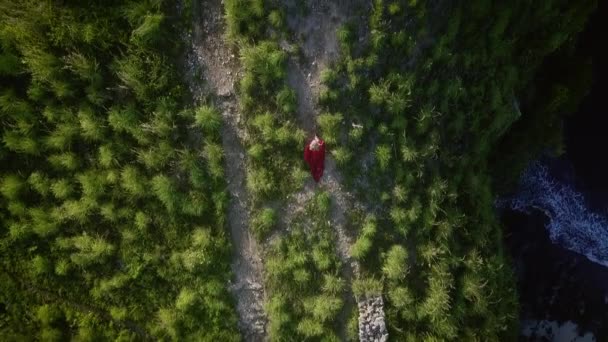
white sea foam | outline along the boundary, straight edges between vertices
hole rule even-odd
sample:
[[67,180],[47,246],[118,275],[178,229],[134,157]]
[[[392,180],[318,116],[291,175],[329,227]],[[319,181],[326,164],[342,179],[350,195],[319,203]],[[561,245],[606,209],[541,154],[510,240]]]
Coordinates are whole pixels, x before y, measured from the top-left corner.
[[532,163],[521,176],[518,192],[512,197],[502,199],[497,202],[499,207],[506,208],[525,213],[529,213],[534,209],[542,211],[549,219],[547,227],[550,238],[553,242],[575,252],[586,256],[589,260],[608,267],[608,220],[606,216],[593,211],[589,208],[582,194],[569,185],[558,182],[550,173],[547,166],[538,161]]

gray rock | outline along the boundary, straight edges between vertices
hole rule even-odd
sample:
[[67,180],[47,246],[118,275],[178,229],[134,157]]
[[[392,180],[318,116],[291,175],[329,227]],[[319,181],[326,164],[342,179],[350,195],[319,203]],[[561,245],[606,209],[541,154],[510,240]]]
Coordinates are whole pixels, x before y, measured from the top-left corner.
[[230,88],[228,87],[223,87],[219,89],[218,90],[218,95],[221,97],[228,97],[230,96],[232,92]]

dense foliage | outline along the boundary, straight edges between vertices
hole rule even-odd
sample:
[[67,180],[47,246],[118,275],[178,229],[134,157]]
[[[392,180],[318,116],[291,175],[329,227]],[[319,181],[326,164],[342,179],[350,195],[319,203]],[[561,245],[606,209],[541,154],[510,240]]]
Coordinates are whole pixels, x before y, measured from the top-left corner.
[[[246,187],[251,199],[249,228],[263,247],[268,333],[271,340],[333,340],[357,338],[356,310],[349,306],[349,296],[382,295],[391,339],[398,341],[498,341],[514,339],[517,332],[517,303],[513,275],[502,246],[502,232],[494,212],[495,190],[504,190],[528,161],[546,149],[559,150],[561,115],[576,105],[588,83],[588,63],[567,52],[597,1],[548,0],[539,2],[374,0],[365,14],[370,21],[347,23],[336,32],[342,57],[329,69],[323,70],[317,124],[347,184],[365,206],[349,214],[347,227],[357,227],[350,254],[361,264],[361,276],[349,285],[336,250],[336,235],[331,223],[331,194],[320,187],[301,211],[293,212],[288,223],[279,220],[289,195],[301,189],[309,175],[301,156],[307,132],[298,127],[296,93],[287,85],[288,58],[296,58],[297,46],[288,44],[287,14],[278,0],[224,0],[226,39],[237,46],[242,67],[237,92],[246,157]],[[221,133],[222,117],[211,103],[192,105],[176,65],[183,54],[179,43],[184,21],[191,23],[189,1],[152,0],[68,1],[0,0],[0,340],[239,340],[236,313],[226,287],[230,280],[230,246],[225,227],[227,201]],[[538,68],[548,55],[562,57],[550,67]],[[296,15],[306,15],[306,3],[295,1]],[[533,78],[551,79],[548,89]]]
[[267,304],[267,310],[270,320],[269,330],[270,336],[277,340],[291,339],[302,340],[309,338],[323,338],[327,341],[337,341],[338,328],[336,319],[343,307],[343,296],[346,286],[345,282],[340,276],[340,263],[335,250],[334,236],[329,219],[331,201],[328,192],[318,191],[305,208],[295,219],[288,235],[274,240],[269,248],[269,256],[265,263],[267,275],[266,283],[272,295]]
[[[546,1],[533,5],[525,1],[502,3],[483,0],[435,4],[419,1],[386,2],[375,0],[370,18],[366,49],[359,54],[354,43],[361,40],[349,24],[337,31],[344,57],[322,76],[326,87],[319,99],[328,112],[317,119],[325,137],[340,143],[331,152],[362,196],[378,207],[376,217],[355,216],[362,227],[351,253],[365,265],[366,274],[356,285],[355,292],[378,291],[378,280],[388,303],[387,316],[392,338],[406,341],[437,340],[503,340],[516,334],[517,305],[513,279],[502,245],[502,232],[494,216],[492,183],[488,160],[498,141],[521,116],[516,100],[545,56],[559,48],[580,31],[595,2]],[[523,165],[552,141],[518,135],[518,144],[534,152],[512,157]],[[520,164],[509,169],[515,174]],[[360,175],[358,170],[367,170],[367,175]],[[548,129],[545,137],[555,133]],[[540,118],[549,111],[537,113]],[[352,158],[356,151],[360,158]]]
[[219,139],[220,115],[209,105],[191,110],[174,63],[179,51],[175,3],[161,1],[0,1],[0,194],[0,340],[22,340],[34,337],[42,340],[181,339],[194,338],[212,341],[237,340],[236,317],[226,286],[229,279],[230,248],[224,227],[227,198],[223,176],[222,150]]
[[286,83],[286,72],[287,54],[273,41],[262,41],[242,48],[240,53],[244,74],[239,85],[239,104],[246,118],[246,129],[249,137],[245,141],[248,154],[247,177],[247,187],[255,203],[258,204],[265,200],[279,198],[301,187],[307,175],[302,166],[300,155],[305,138],[305,132],[296,126],[294,114],[296,105],[295,93]]

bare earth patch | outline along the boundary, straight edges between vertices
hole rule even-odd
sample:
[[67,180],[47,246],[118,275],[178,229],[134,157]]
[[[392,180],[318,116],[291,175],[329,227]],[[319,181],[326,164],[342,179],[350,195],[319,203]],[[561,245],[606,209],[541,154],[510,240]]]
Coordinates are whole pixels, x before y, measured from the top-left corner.
[[239,328],[245,341],[266,341],[266,329],[267,319],[263,307],[265,300],[265,292],[263,280],[263,265],[260,255],[260,249],[249,229],[249,203],[245,182],[245,151],[241,143],[244,132],[240,127],[241,120],[234,94],[234,87],[239,71],[239,65],[234,52],[225,42],[224,33],[223,6],[219,0],[194,3],[194,30],[192,40],[192,53],[188,63],[194,74],[200,73],[201,77],[206,80],[207,84],[199,85],[195,79],[191,84],[196,101],[200,101],[204,89],[215,95],[215,104],[222,113],[223,118],[222,135],[222,143],[224,150],[226,177],[231,198],[228,210],[228,222],[230,229],[234,253],[232,267],[235,282],[230,286],[230,290],[236,299],[239,318]]

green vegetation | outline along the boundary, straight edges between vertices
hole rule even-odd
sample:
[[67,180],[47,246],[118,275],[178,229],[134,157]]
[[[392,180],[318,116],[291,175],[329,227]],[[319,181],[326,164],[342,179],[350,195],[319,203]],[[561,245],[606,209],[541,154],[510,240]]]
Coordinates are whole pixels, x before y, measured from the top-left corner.
[[[502,244],[502,233],[494,214],[491,157],[500,169],[500,156],[492,156],[502,136],[514,135],[501,143],[503,150],[510,152],[508,142],[517,140],[518,152],[527,147],[532,152],[509,156],[509,161],[518,163],[509,169],[512,178],[526,162],[555,139],[546,141],[532,133],[534,126],[526,127],[523,135],[509,130],[521,115],[514,105],[515,98],[526,89],[543,58],[565,44],[581,29],[596,1],[585,1],[574,4],[558,0],[532,6],[524,0],[502,4],[482,0],[433,6],[421,1],[387,1],[375,0],[370,18],[368,46],[360,54],[353,44],[359,40],[352,25],[344,25],[337,34],[344,57],[322,76],[326,88],[319,97],[326,113],[317,117],[323,136],[339,145],[330,152],[336,156],[349,183],[366,201],[380,207],[375,216],[352,215],[361,228],[350,253],[363,263],[363,276],[353,284],[354,294],[383,293],[387,301],[386,315],[392,339],[409,341],[434,340],[509,340],[516,334],[517,306],[514,281]],[[554,109],[534,114],[532,121],[541,122],[543,117],[554,115]],[[550,128],[543,136],[560,136]],[[369,170],[362,182],[360,170]],[[356,152],[361,158],[347,158]]]
[[77,2],[0,1],[0,194],[0,340],[141,340],[145,339],[230,341],[240,339],[236,326],[236,314],[226,288],[229,277],[230,248],[224,225],[227,197],[223,175],[222,151],[219,139],[220,118],[213,107],[205,105],[194,110],[184,103],[188,99],[173,61],[178,55],[175,3],[159,1]]
[[520,103],[521,111],[525,113],[501,139],[492,153],[490,163],[498,192],[507,192],[514,187],[518,179],[517,175],[524,169],[528,161],[545,152],[560,154],[564,152],[563,139],[564,135],[562,122],[565,116],[576,113],[578,106],[590,88],[592,80],[592,71],[591,58],[575,49],[578,40],[572,39],[545,59],[534,80],[521,92]]
[[[280,218],[289,195],[301,189],[309,176],[301,154],[307,134],[296,122],[297,95],[287,82],[288,59],[300,57],[288,34],[287,15],[306,15],[308,4],[258,0],[223,0],[227,40],[238,48],[242,68],[236,89],[246,154],[246,187],[251,200],[249,230],[264,248],[267,326],[270,340],[337,341],[343,331],[351,341],[356,339],[356,308],[348,311],[347,296],[383,295],[391,341],[498,341],[515,340],[518,308],[514,281],[493,204],[496,194],[507,189],[525,164],[546,149],[560,152],[561,118],[579,102],[589,82],[589,61],[572,54],[575,38],[597,1],[550,0],[536,3],[520,0],[505,2],[482,0],[443,2],[373,0],[368,26],[352,21],[335,32],[342,55],[331,67],[322,71],[317,125],[347,184],[366,208],[350,212],[345,228],[358,228],[350,253],[361,264],[361,275],[350,284],[344,279],[331,220],[331,194],[318,188],[302,210]],[[221,141],[222,116],[210,101],[193,104],[177,69],[184,54],[178,38],[191,24],[192,1],[147,0],[67,1],[0,1],[0,340],[173,340],[240,341],[233,300],[229,294],[231,248],[226,228],[228,198]]]
[[278,44],[270,41],[262,41],[257,44],[242,47],[240,53],[244,73],[239,85],[239,103],[246,117],[246,125],[249,138],[246,142],[249,154],[248,160],[247,187],[255,203],[274,198],[279,198],[301,187],[303,183],[302,166],[300,155],[305,138],[305,132],[295,126],[294,117],[296,104],[295,94],[286,84],[286,64],[287,54],[279,48]]
[[252,224],[252,230],[254,234],[258,240],[262,240],[267,237],[272,230],[275,226],[277,222],[277,216],[275,210],[271,208],[265,208],[255,214],[257,215],[252,219],[251,226]]
[[[284,15],[280,7],[261,1],[226,0],[225,5],[225,16],[230,40],[239,42],[239,52],[243,73],[238,85],[237,92],[240,109],[245,117],[247,164],[246,185],[253,203],[251,210],[255,213],[253,221],[254,233],[259,240],[265,238],[275,225],[275,214],[271,215],[269,209],[263,209],[265,202],[270,200],[283,199],[289,194],[301,188],[307,176],[301,156],[307,133],[296,126],[295,113],[297,105],[295,92],[287,85],[287,65],[288,53],[281,48],[277,42],[264,33]],[[269,22],[258,19],[267,18]]]
[[269,249],[266,264],[267,277],[266,284],[271,295],[266,307],[269,318],[269,333],[272,340],[302,340],[311,338],[338,341],[336,318],[343,306],[343,295],[346,285],[344,280],[339,275],[341,266],[336,253],[333,232],[329,222],[330,199],[328,193],[318,191],[302,213],[294,219],[290,234],[273,241]]
[[[296,94],[287,84],[287,65],[288,53],[280,48],[276,41],[264,34],[266,28],[255,18],[267,17],[271,26],[277,28],[283,24],[282,10],[266,3],[265,13],[257,10],[259,5],[237,0],[226,0],[225,6],[229,38],[245,43],[240,47],[240,57],[244,74],[240,81],[237,94],[240,107],[245,117],[247,160],[247,186],[252,203],[252,218],[250,226],[253,234],[260,241],[264,241],[278,224],[275,210],[265,206],[272,200],[283,200],[291,193],[302,188],[304,182],[309,176],[302,160],[302,151],[307,133],[297,127],[295,120]],[[265,253],[267,299],[266,308],[269,320],[268,330],[271,340],[337,340],[337,318],[342,309],[346,283],[339,275],[341,267],[334,246],[334,234],[329,221],[330,199],[327,193],[317,192],[304,211],[294,217],[288,232],[283,232],[270,243]],[[327,125],[336,125],[341,118],[334,116],[327,119]],[[236,18],[234,13],[243,13]]]

